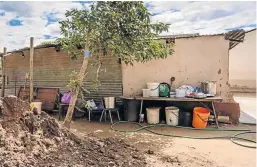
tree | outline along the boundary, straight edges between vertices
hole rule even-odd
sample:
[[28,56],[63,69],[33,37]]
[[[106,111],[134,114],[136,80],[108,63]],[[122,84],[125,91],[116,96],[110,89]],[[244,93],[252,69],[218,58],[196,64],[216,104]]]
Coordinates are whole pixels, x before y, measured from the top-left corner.
[[[83,54],[86,50],[90,50],[90,56],[100,57],[102,55],[118,56],[124,63],[133,65],[133,62],[145,62],[154,59],[165,58],[174,51],[163,40],[156,40],[160,33],[168,30],[168,25],[163,23],[151,24],[150,19],[151,13],[148,11],[143,2],[130,2],[106,1],[108,2],[99,1],[91,5],[91,11],[83,10],[76,10],[76,9],[66,12],[66,20],[60,22],[61,32],[63,38],[58,39],[64,49],[68,51],[72,59],[74,59]],[[69,127],[71,120],[75,104],[80,88],[79,88],[82,84],[87,67],[88,57],[84,56],[83,64],[74,82],[74,86],[72,89],[72,97],[64,123],[65,126]]]

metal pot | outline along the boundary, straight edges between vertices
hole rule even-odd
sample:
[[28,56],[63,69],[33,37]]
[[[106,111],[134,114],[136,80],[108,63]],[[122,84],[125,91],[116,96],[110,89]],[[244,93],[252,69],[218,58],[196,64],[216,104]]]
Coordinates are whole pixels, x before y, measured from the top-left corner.
[[209,81],[208,84],[208,93],[211,94],[216,95],[216,81]]
[[207,94],[211,94],[216,95],[216,81],[208,81],[204,82],[201,82],[201,89],[203,93]]
[[201,91],[206,94],[210,93],[208,91],[208,82],[201,82]]

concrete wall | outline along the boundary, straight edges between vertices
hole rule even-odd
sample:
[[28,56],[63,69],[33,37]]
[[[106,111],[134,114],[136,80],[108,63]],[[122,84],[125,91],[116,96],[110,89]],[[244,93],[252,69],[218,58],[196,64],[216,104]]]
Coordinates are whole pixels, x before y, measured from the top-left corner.
[[169,55],[167,59],[163,59],[153,60],[149,62],[145,63],[135,63],[133,66],[122,64],[123,90],[123,95],[133,96],[142,94],[142,89],[146,87],[146,82],[166,82],[170,83],[170,78],[174,76],[177,80],[173,83],[177,86],[183,84],[190,84],[194,86],[198,86],[202,80],[208,80],[217,81],[217,93],[222,96],[225,101],[231,100],[231,96],[229,94],[229,88],[228,84],[229,76],[229,56],[228,58],[229,41],[225,40],[223,36],[200,36],[202,37],[188,38],[184,38],[176,39],[174,48],[175,52],[173,55]]
[[246,33],[245,38],[243,43],[240,43],[229,51],[229,64],[230,76],[229,74],[230,82],[231,86],[235,89],[236,88],[239,90],[244,88],[247,89],[254,89],[251,91],[255,91],[256,87],[256,30]]

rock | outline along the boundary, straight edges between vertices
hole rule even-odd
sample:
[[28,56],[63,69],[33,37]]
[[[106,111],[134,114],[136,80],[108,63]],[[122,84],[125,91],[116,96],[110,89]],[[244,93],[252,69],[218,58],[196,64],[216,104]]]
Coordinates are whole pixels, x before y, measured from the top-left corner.
[[115,163],[111,161],[111,162],[108,163],[108,167],[114,167],[115,165]]
[[136,154],[132,155],[133,158],[138,159],[138,155],[134,155]]
[[147,154],[154,154],[154,151],[149,149],[148,151],[147,149]]
[[100,150],[101,153],[104,153],[104,149],[102,147]]

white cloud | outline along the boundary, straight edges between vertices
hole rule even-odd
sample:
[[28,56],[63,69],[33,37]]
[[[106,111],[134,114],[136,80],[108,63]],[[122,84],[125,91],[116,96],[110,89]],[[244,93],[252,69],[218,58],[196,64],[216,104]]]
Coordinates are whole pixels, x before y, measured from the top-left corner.
[[[1,12],[5,12],[5,16],[0,16],[0,24],[1,28],[0,35],[0,51],[1,53],[1,48],[6,47],[10,50],[17,49],[24,47],[29,46],[29,40],[32,35],[35,39],[35,45],[39,44],[43,41],[49,41],[49,39],[44,39],[44,35],[49,35],[54,37],[58,37],[60,33],[59,25],[58,22],[54,22],[48,25],[47,26],[48,21],[46,16],[52,14],[51,17],[53,20],[60,19],[64,19],[66,10],[75,9],[89,8],[89,4],[83,5],[79,3],[67,2],[0,2],[0,8]],[[15,18],[22,21],[23,26],[8,26],[7,22]]]
[[[152,2],[148,3],[150,11],[154,14],[155,13],[161,13],[156,15],[151,18],[153,22],[162,22],[171,24],[168,32],[163,33],[163,35],[174,34],[189,33],[212,34],[218,33],[222,33],[226,31],[225,29],[251,25],[252,24],[256,24],[256,2],[206,2],[201,1],[197,2]],[[244,30],[249,30],[249,27],[245,27]],[[176,12],[172,11],[175,9],[177,10]]]
[[[256,24],[256,2],[206,2],[202,1],[196,2],[187,2],[183,1],[179,2],[169,1],[154,1],[145,3],[148,8],[155,15],[150,19],[154,22],[162,22],[171,24],[168,32],[162,35],[189,33],[202,33],[200,34],[220,33],[225,31],[224,29],[250,25],[251,24]],[[84,8],[89,9],[89,4],[84,4],[68,2],[60,2],[38,1],[36,2],[0,2],[0,12],[5,12],[4,16],[0,16],[0,25],[1,29],[0,34],[0,53],[2,47],[6,46],[9,50],[18,49],[29,45],[29,39],[32,35],[35,37],[35,45],[51,39],[44,39],[44,35],[49,35],[53,37],[58,37],[60,33],[59,24],[53,21],[65,19],[64,11],[75,8],[80,9]],[[22,21],[23,26],[8,26],[7,22],[15,18]],[[48,26],[48,17],[51,17],[52,22]],[[243,28],[248,31],[251,27],[247,27]]]

